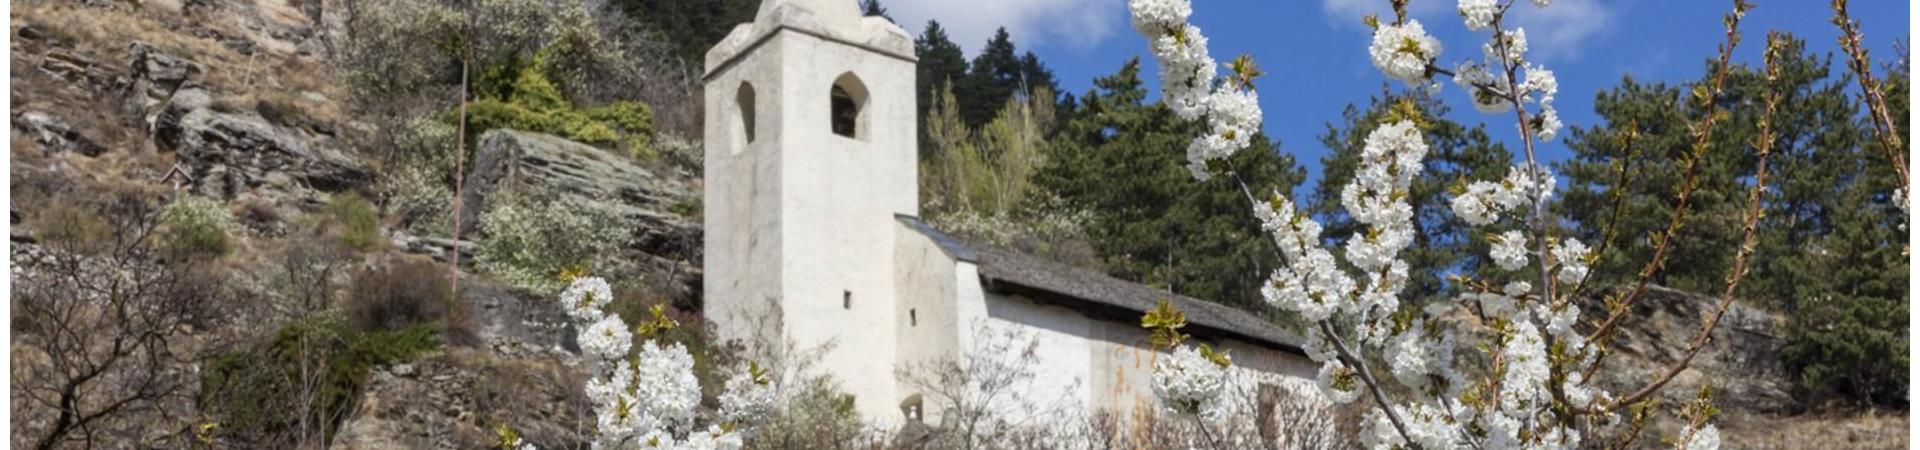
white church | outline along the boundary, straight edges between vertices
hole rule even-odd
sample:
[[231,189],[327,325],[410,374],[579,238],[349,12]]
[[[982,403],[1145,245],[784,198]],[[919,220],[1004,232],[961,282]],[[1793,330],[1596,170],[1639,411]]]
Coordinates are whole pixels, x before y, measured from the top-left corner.
[[1251,314],[1000,248],[961,241],[919,221],[916,136],[915,57],[911,35],[886,19],[861,16],[853,0],[764,0],[753,23],[739,25],[707,54],[705,63],[704,312],[724,338],[776,337],[801,347],[831,348],[815,364],[839,380],[864,418],[878,424],[938,423],[940,407],[901,372],[936,361],[958,361],[992,330],[1011,330],[1038,340],[1034,375],[1020,391],[1025,398],[1123,415],[1151,406],[1152,351],[1138,319],[1159,300],[1168,299],[1189,317],[1188,333],[1232,352],[1236,368],[1264,381],[1311,381],[1317,367],[1302,354],[1297,339]]

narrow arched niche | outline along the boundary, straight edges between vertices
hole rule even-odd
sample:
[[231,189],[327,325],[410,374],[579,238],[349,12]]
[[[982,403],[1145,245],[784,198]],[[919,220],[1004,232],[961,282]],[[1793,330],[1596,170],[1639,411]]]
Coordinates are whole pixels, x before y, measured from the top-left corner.
[[734,124],[736,143],[735,150],[736,152],[748,145],[756,141],[756,121],[755,90],[750,83],[744,82],[737,88],[735,106],[736,119]]
[[867,139],[870,132],[868,105],[869,97],[867,88],[853,73],[849,72],[841,75],[835,80],[830,90],[829,109],[829,121],[831,130],[834,134],[863,141]]

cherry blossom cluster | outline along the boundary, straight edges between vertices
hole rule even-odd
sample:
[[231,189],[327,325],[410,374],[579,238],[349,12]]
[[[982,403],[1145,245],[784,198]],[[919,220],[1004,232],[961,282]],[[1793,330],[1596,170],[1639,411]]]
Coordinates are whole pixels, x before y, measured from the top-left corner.
[[1211,162],[1227,158],[1239,150],[1250,146],[1252,135],[1260,130],[1262,118],[1257,95],[1250,83],[1254,73],[1250,63],[1235,66],[1239,76],[1227,83],[1218,79],[1217,63],[1209,53],[1206,38],[1199,27],[1188,22],[1193,8],[1188,0],[1129,0],[1132,26],[1149,41],[1149,49],[1159,63],[1159,78],[1162,83],[1163,103],[1183,120],[1205,120],[1207,132],[1191,141],[1187,149],[1188,169],[1196,179],[1205,180],[1212,176]]
[[[1379,126],[1367,136],[1354,180],[1342,188],[1341,199],[1350,215],[1366,229],[1346,242],[1346,260],[1360,271],[1364,284],[1338,266],[1336,260],[1320,241],[1321,224],[1296,210],[1293,203],[1277,191],[1270,202],[1254,204],[1255,214],[1280,250],[1287,264],[1275,270],[1263,292],[1266,302],[1316,323],[1338,318],[1351,323],[1361,341],[1380,347],[1392,340],[1390,356],[1396,377],[1418,381],[1450,364],[1450,349],[1430,345],[1448,339],[1443,333],[1428,333],[1423,329],[1395,331],[1391,319],[1408,278],[1408,265],[1397,257],[1413,242],[1412,209],[1407,200],[1412,179],[1419,174],[1428,147],[1415,122],[1403,120]],[[1338,358],[1322,328],[1309,328],[1307,354],[1322,366],[1316,381],[1331,400],[1343,403],[1356,399],[1361,388],[1355,368]]]
[[1302,319],[1312,322],[1324,321],[1346,306],[1346,297],[1357,288],[1356,282],[1344,271],[1339,268],[1331,252],[1320,245],[1321,224],[1297,211],[1293,202],[1276,192],[1271,202],[1254,204],[1254,213],[1288,262],[1287,266],[1275,271],[1261,292],[1268,303],[1300,315]]
[[1425,86],[1429,83],[1428,68],[1440,55],[1443,49],[1438,39],[1428,34],[1418,20],[1409,20],[1404,23],[1394,24],[1378,24],[1375,29],[1369,52],[1373,65],[1388,76],[1414,86]]
[[1224,397],[1234,379],[1230,364],[1220,364],[1204,356],[1200,350],[1192,346],[1181,346],[1174,349],[1172,353],[1156,359],[1151,391],[1166,410],[1180,417],[1197,418],[1208,421],[1219,421],[1227,410],[1228,401]]
[[[1530,125],[1535,138],[1544,141],[1553,140],[1564,126],[1554,105],[1558,89],[1557,79],[1553,71],[1525,60],[1529,45],[1524,28],[1503,29],[1498,27],[1499,18],[1511,4],[1496,0],[1459,0],[1458,11],[1468,29],[1476,31],[1491,30],[1490,38],[1482,47],[1484,57],[1482,61],[1465,61],[1455,66],[1453,76],[1455,83],[1468,92],[1476,110],[1490,114],[1508,112],[1514,105],[1538,104]],[[1544,9],[1550,2],[1543,0],[1534,0],[1535,5]],[[1390,76],[1400,79],[1403,74],[1383,69]],[[1376,31],[1375,46],[1380,45],[1380,34]]]
[[[561,304],[580,329],[577,339],[583,356],[591,362],[592,375],[583,389],[595,412],[594,449],[740,449],[748,429],[764,420],[771,411],[775,395],[773,384],[756,366],[736,374],[727,382],[728,391],[720,396],[720,417],[703,428],[696,426],[696,414],[702,398],[700,384],[694,373],[694,360],[683,345],[646,339],[637,350],[632,347],[635,334],[620,316],[603,310],[613,297],[606,280],[595,277],[577,277],[561,295]],[[640,325],[641,335],[673,325],[656,308],[654,322]]]
[[1715,425],[1707,424],[1700,428],[1688,430],[1687,438],[1682,446],[1676,447],[1685,450],[1714,450],[1719,448],[1720,442],[1720,435]]
[[1451,205],[1453,212],[1471,225],[1484,226],[1500,220],[1502,214],[1518,209],[1545,195],[1550,195],[1553,181],[1544,168],[1529,169],[1520,165],[1509,169],[1508,175],[1499,182],[1476,181],[1467,185],[1464,192],[1453,199]]

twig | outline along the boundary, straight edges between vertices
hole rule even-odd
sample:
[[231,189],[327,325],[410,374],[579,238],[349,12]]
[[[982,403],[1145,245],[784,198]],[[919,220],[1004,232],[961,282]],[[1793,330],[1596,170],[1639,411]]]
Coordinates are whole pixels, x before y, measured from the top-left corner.
[[1749,201],[1745,219],[1743,241],[1736,253],[1734,264],[1727,276],[1724,290],[1716,311],[1704,323],[1701,329],[1680,359],[1676,361],[1660,376],[1618,402],[1622,404],[1635,402],[1648,396],[1662,387],[1683,370],[1711,338],[1711,332],[1730,307],[1737,287],[1746,274],[1749,259],[1754,249],[1757,222],[1762,216],[1762,197],[1767,184],[1769,159],[1775,138],[1773,116],[1777,110],[1781,95],[1778,85],[1779,69],[1774,58],[1778,57],[1780,33],[1770,33],[1768,49],[1765,58],[1767,64],[1765,110],[1758,123],[1759,136],[1755,143],[1758,156],[1754,185],[1750,188]]
[[[1704,111],[1700,123],[1690,127],[1695,136],[1683,169],[1684,180],[1677,197],[1677,202],[1665,231],[1659,235],[1653,254],[1641,271],[1634,286],[1622,299],[1617,310],[1610,311],[1608,317],[1590,334],[1580,350],[1585,351],[1589,348],[1608,339],[1612,331],[1644,292],[1654,274],[1662,267],[1673,237],[1682,229],[1692,193],[1697,186],[1699,162],[1705,158],[1712,132],[1720,117],[1718,106],[1715,101],[1722,91],[1729,70],[1731,55],[1740,40],[1738,25],[1749,5],[1743,0],[1735,0],[1735,12],[1726,16],[1726,42],[1720,45],[1720,52],[1712,81],[1704,92],[1696,90]],[[1588,370],[1589,375],[1605,359],[1606,353],[1599,354]]]
[[1862,91],[1863,100],[1868,106],[1875,126],[1874,131],[1890,163],[1899,177],[1901,192],[1909,192],[1909,177],[1898,125],[1892,119],[1877,80],[1873,74],[1870,58],[1862,45],[1863,37],[1858,23],[1850,19],[1847,8],[1848,0],[1832,0],[1832,7],[1835,12],[1833,22],[1840,30],[1839,42],[1850,58],[1849,66],[1856,74],[1856,80]]

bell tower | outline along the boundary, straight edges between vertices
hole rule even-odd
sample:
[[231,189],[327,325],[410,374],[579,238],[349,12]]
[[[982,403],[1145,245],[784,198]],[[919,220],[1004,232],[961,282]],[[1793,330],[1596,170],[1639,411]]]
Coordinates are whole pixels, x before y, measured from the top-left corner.
[[864,418],[898,422],[900,400],[894,374],[898,320],[894,269],[896,215],[918,215],[915,60],[911,35],[883,18],[861,16],[853,0],[763,0],[753,22],[739,25],[705,55],[704,312],[723,338],[828,351],[807,363],[837,378]]

